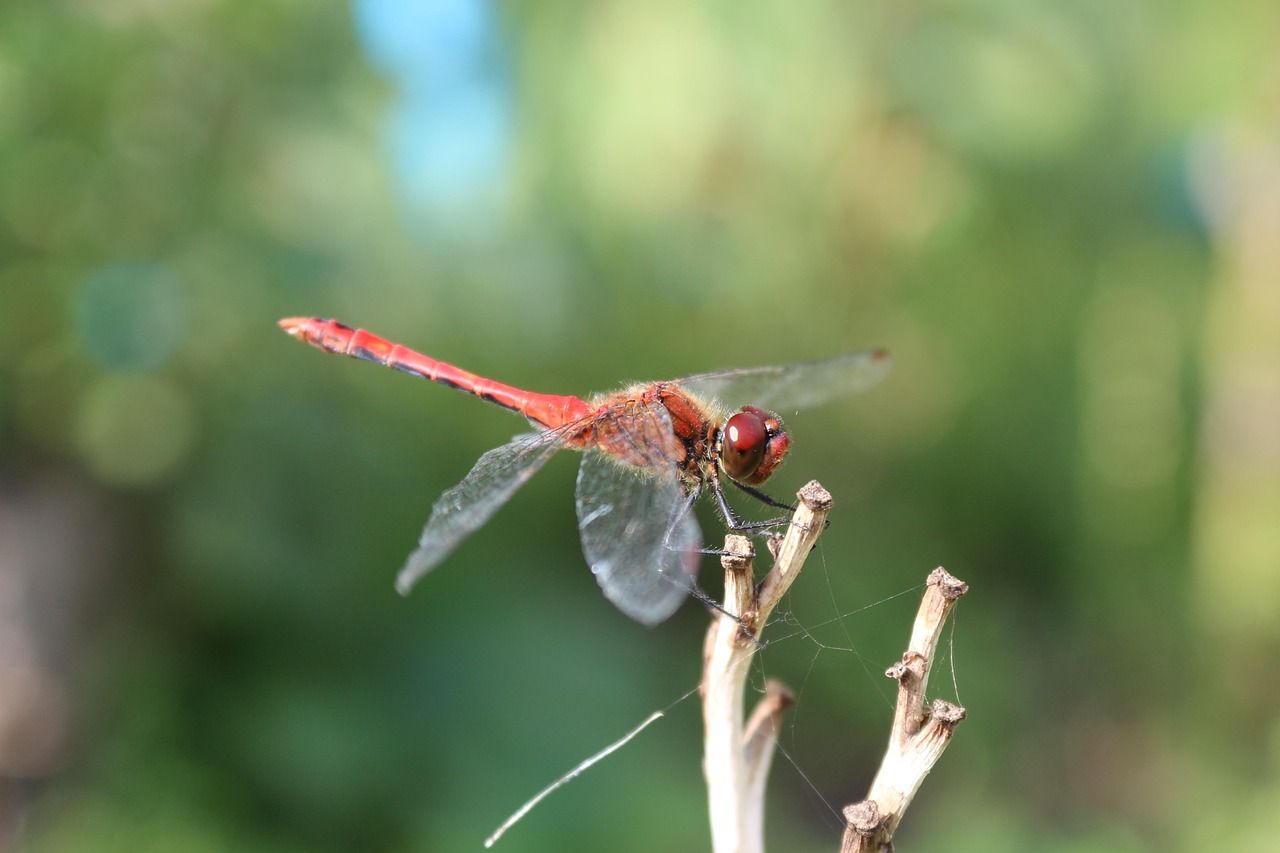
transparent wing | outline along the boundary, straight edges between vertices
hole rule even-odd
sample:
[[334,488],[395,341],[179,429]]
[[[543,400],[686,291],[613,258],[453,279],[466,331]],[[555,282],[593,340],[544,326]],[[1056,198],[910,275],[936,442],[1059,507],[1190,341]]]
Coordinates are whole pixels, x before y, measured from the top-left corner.
[[468,536],[484,524],[562,445],[559,430],[521,434],[508,443],[485,453],[462,481],[443,493],[433,505],[431,515],[421,535],[418,548],[411,554],[397,577],[396,588],[405,595],[419,579],[442,561]]
[[701,537],[696,519],[689,509],[689,495],[676,470],[677,448],[666,410],[660,406],[632,406],[597,422],[597,449],[586,452],[580,467],[575,498],[584,555],[606,597],[628,616],[650,626],[669,618],[689,594],[698,566]]
[[730,408],[751,404],[780,413],[811,407],[870,388],[886,376],[892,360],[886,350],[872,350],[835,356],[831,358],[785,365],[722,371],[697,374],[677,381],[679,385],[701,397],[715,400]]

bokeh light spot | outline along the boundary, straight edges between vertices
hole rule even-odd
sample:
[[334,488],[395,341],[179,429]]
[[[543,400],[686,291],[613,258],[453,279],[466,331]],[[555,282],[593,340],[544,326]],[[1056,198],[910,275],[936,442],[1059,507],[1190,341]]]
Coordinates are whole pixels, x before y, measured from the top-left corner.
[[408,223],[462,236],[491,228],[494,214],[505,208],[508,177],[508,153],[512,129],[510,81],[505,71],[505,52],[495,24],[492,4],[486,0],[357,0],[353,8],[358,32],[368,60],[396,84],[399,96],[384,118],[385,147]]
[[493,86],[478,82],[460,86],[438,99],[403,99],[388,116],[386,129],[387,143],[403,197],[413,212],[441,213],[485,212],[503,182],[495,180],[501,173],[506,157],[509,132],[508,108],[504,94]]
[[920,27],[896,54],[895,69],[900,94],[933,127],[958,146],[984,156],[1026,162],[1058,156],[1080,139],[1100,108],[1102,90],[1090,44],[1066,15],[1043,10],[1028,13],[999,27],[937,22]]
[[1081,358],[1084,379],[1083,438],[1085,458],[1094,474],[1115,488],[1144,488],[1166,484],[1174,474],[1180,458],[1183,439],[1178,382],[1179,349],[1176,320],[1165,298],[1154,288],[1115,285],[1092,302],[1086,315]]
[[186,396],[170,383],[157,378],[112,376],[102,379],[83,399],[75,430],[76,444],[91,470],[105,481],[118,485],[141,486],[159,480],[175,468],[190,449],[195,433],[194,413]]
[[1151,250],[1132,249],[1105,265],[1101,275],[1107,284],[1087,305],[1082,318],[1080,361],[1081,392],[1080,433],[1083,514],[1095,535],[1108,542],[1150,544],[1169,532],[1177,506],[1172,488],[1185,455],[1186,434],[1180,385],[1181,344],[1177,317],[1165,291],[1142,280],[1141,271],[1155,268]]
[[388,75],[453,80],[467,74],[483,55],[493,24],[491,8],[482,0],[425,0],[418,2],[403,0],[358,0],[354,5],[355,23],[364,49],[375,66]]
[[731,58],[708,19],[694,7],[683,4],[669,5],[659,17],[649,7],[618,4],[601,14],[593,33],[588,55],[590,61],[579,84],[576,104],[584,135],[582,171],[587,190],[612,212],[620,210],[643,216],[697,206],[703,171],[716,155],[733,94]]
[[100,268],[88,278],[76,304],[76,321],[83,345],[88,356],[105,368],[116,370],[145,371],[154,369],[164,363],[177,347],[185,330],[185,297],[178,277],[166,268],[147,264],[114,264]]

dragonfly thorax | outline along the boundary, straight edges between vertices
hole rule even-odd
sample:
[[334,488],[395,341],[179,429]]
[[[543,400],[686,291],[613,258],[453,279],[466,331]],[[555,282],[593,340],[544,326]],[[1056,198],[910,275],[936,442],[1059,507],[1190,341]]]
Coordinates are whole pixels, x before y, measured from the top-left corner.
[[756,485],[763,483],[781,463],[789,449],[790,439],[778,416],[754,406],[745,406],[726,420],[720,431],[717,444],[717,456],[721,468],[729,477],[743,484]]

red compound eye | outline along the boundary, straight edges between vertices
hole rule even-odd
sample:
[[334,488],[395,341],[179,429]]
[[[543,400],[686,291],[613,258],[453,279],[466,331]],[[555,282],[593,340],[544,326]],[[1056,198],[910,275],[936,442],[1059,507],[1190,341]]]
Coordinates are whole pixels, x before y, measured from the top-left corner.
[[764,458],[767,444],[770,436],[763,414],[752,410],[744,410],[733,415],[724,426],[721,453],[721,463],[727,474],[736,480],[747,481],[752,478]]

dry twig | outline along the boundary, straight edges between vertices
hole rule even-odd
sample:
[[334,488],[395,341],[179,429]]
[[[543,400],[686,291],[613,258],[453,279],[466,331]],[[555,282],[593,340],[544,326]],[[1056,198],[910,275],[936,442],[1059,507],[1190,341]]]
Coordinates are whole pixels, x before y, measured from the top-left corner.
[[956,726],[966,716],[965,708],[937,699],[926,708],[925,697],[929,674],[944,623],[956,601],[968,591],[968,586],[939,566],[929,576],[908,647],[901,660],[886,671],[886,676],[899,681],[898,695],[889,743],[867,799],[845,808],[844,813],[848,823],[842,842],[841,853],[879,853],[893,850],[892,839],[903,815],[923,781],[950,742]]
[[704,724],[704,770],[707,780],[714,853],[763,853],[764,788],[776,741],[776,731],[783,712],[794,700],[784,686],[771,681],[747,726],[743,721],[743,700],[747,675],[761,629],[800,571],[807,556],[822,531],[832,498],[815,480],[800,490],[798,507],[777,550],[772,569],[757,587],[752,572],[753,553],[749,539],[731,534],[726,538],[724,610],[736,619],[722,614],[711,623],[704,649],[702,692]]
[[[795,702],[790,690],[770,679],[748,722],[743,721],[743,701],[750,662],[760,645],[758,638],[773,611],[793,583],[824,527],[832,496],[814,480],[798,492],[799,503],[784,536],[769,542],[775,564],[759,584],[754,584],[751,540],[732,534],[725,538],[725,611],[714,619],[706,636],[701,692],[704,718],[704,771],[707,781],[714,853],[763,853],[764,793],[782,714]],[[883,853],[893,850],[892,837],[914,795],[950,741],[957,724],[965,718],[965,709],[939,699],[925,707],[928,677],[943,626],[956,601],[968,591],[968,586],[939,567],[930,573],[906,653],[885,673],[900,684],[889,744],[867,799],[844,809],[847,824],[840,853]],[[486,848],[539,801],[601,759],[627,743],[663,713],[657,711],[626,736],[585,761],[526,803],[486,841]]]

